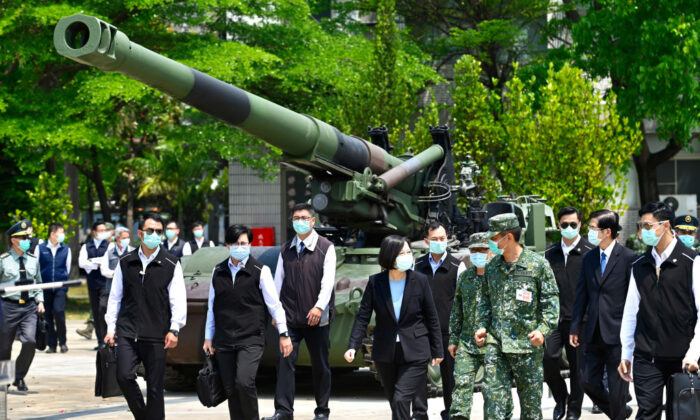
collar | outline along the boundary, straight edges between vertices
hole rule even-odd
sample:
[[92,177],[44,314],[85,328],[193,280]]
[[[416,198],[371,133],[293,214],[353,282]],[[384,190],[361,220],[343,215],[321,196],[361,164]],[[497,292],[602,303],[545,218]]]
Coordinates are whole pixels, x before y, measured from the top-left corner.
[[167,239],[167,243],[171,245],[174,245],[179,239],[178,235],[177,237],[176,235],[173,240]]
[[196,243],[201,247],[201,245],[204,241],[204,237],[202,236],[201,238],[197,238],[197,237],[194,238]]
[[569,246],[566,245],[563,239],[561,241],[561,246],[562,250],[565,254],[569,254],[571,250],[577,247],[581,240],[581,235],[578,235],[572,244]]
[[52,242],[49,240],[45,242],[44,242],[47,247],[47,248],[56,250],[60,248],[63,245],[59,242],[56,243],[58,244],[54,246]]
[[604,250],[599,247],[600,255],[601,258],[602,256],[603,252],[604,253],[606,254],[606,258],[609,262],[610,257],[615,246],[617,241],[614,238],[613,240],[609,246]]
[[124,248],[120,251],[119,245],[115,243],[114,248],[116,251],[117,255],[121,256],[128,252],[128,246]]
[[104,241],[102,240],[98,240],[100,239],[93,238],[93,243],[96,248],[99,248],[101,244]]
[[239,262],[240,263],[236,266],[232,261],[230,256],[227,260],[228,260],[228,266],[232,273],[234,273],[242,269],[244,269],[249,259],[249,257],[247,257],[243,260]]
[[138,255],[142,262],[146,263],[147,264],[151,262],[155,259],[158,254],[160,250],[160,246],[159,245],[151,255],[150,257],[145,257],[147,256],[143,253],[142,246],[144,245],[140,245],[138,249]]
[[[9,252],[15,261],[19,261],[20,255],[15,251],[14,247],[11,247]],[[28,255],[27,251],[22,254],[22,256]]]
[[432,253],[429,252],[427,255],[428,255],[428,260],[431,266],[434,268],[440,267],[445,260],[447,256],[447,252],[446,251],[436,263],[432,257]]
[[508,264],[511,264],[510,268],[511,270],[515,267],[527,268],[527,264],[522,262],[527,258],[529,253],[533,252],[523,246],[523,249],[517,261],[511,263],[507,263],[503,257],[503,255],[498,255],[491,259],[494,263],[494,265],[498,265],[501,266],[503,271],[509,271]]
[[675,236],[670,243],[663,252],[659,255],[656,249],[656,247],[652,247],[651,254],[657,266],[659,266],[671,255],[675,248],[678,241]]
[[[314,251],[316,244],[317,244],[319,235],[313,228],[311,234],[307,238],[303,240],[305,247],[310,251]],[[297,248],[300,240],[298,235],[295,236],[290,243],[290,248]]]

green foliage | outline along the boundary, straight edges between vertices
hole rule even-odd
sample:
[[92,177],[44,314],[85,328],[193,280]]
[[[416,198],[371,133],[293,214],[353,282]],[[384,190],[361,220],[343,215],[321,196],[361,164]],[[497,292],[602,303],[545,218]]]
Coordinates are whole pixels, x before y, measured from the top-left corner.
[[55,222],[63,224],[66,232],[66,238],[73,237],[73,230],[77,225],[77,221],[69,217],[73,209],[70,198],[66,192],[68,185],[68,180],[48,173],[41,173],[38,177],[38,181],[35,188],[26,192],[30,201],[30,207],[26,210],[18,209],[8,215],[15,222],[25,219],[31,220],[33,228],[33,236],[44,239],[48,238],[48,228],[50,224]]
[[[480,64],[470,57],[464,57],[457,65],[457,86],[454,99],[459,106],[455,108],[455,149],[458,154],[470,153],[483,170],[484,194],[489,200],[499,193],[539,194],[547,198],[549,204],[555,209],[567,205],[577,206],[584,214],[605,206],[620,208],[626,190],[624,179],[629,163],[629,155],[637,149],[641,141],[640,133],[624,118],[619,115],[614,94],[604,98],[582,74],[581,70],[566,65],[556,72],[551,66],[545,81],[538,84],[534,79],[522,80],[517,73],[504,87],[505,95],[501,100],[478,82]],[[535,103],[535,92],[531,89],[537,85],[539,102]],[[494,189],[500,182],[502,190]]]

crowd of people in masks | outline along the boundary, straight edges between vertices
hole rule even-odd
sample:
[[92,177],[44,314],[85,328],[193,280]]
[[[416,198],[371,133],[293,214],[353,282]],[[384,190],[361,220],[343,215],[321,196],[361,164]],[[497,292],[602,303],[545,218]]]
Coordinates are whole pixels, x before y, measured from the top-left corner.
[[[638,231],[630,241],[644,244],[631,250],[620,243],[619,214],[604,208],[584,217],[574,206],[560,209],[557,215],[561,238],[542,255],[522,246],[523,231],[517,215],[509,212],[489,218],[488,231],[471,235],[465,262],[448,251],[450,227],[433,220],[426,224],[424,239],[429,252],[416,259],[408,239],[394,235],[382,239],[378,257],[379,271],[368,280],[343,357],[352,364],[366,341],[367,329],[373,319],[372,356],[394,419],[428,419],[427,366],[440,367],[444,407],[442,419],[470,419],[478,370],[485,371],[480,385],[485,419],[510,419],[514,413],[513,384],[519,401],[520,419],[542,419],[542,383],[547,382],[556,403],[552,416],[555,420],[580,418],[584,393],[608,418],[623,419],[631,416],[629,383],[633,384],[638,419],[660,419],[668,377],[685,369],[696,372],[700,355],[700,260],[696,236],[698,221],[693,215],[677,215],[664,203],[651,201],[639,210]],[[331,370],[329,361],[330,327],[334,317],[336,252],[333,243],[316,232],[313,207],[304,203],[293,206],[291,220],[296,235],[282,246],[274,273],[251,255],[252,230],[244,225],[232,225],[226,230],[225,243],[230,255],[213,269],[202,349],[216,359],[232,419],[260,419],[255,378],[265,345],[265,332],[271,321],[279,334],[274,411],[267,420],[293,420],[294,414],[296,360],[301,342],[305,342],[311,361],[316,420],[330,417]],[[135,419],[160,419],[165,417],[163,393],[167,349],[177,347],[179,331],[186,323],[186,297],[180,257],[214,244],[204,239],[201,225],[193,226],[193,241],[181,241],[176,222],[165,223],[157,214],[146,215],[138,233],[140,245],[132,249],[129,231],[96,222],[91,239],[80,248],[79,265],[85,270],[98,345],[117,346],[117,380]],[[65,341],[65,317],[60,310],[66,291],[58,290],[3,294],[0,327],[0,359],[8,360],[16,333],[23,345],[17,363],[15,387],[26,391],[24,379],[34,353],[33,342],[37,313],[52,313],[54,334],[48,352],[68,351]],[[51,224],[48,240],[32,252],[30,224],[25,220],[10,228],[11,250],[0,256],[0,283],[56,281],[70,273],[71,258],[62,225]],[[145,401],[135,377],[138,365],[144,364],[147,387]],[[559,362],[564,352],[569,363],[569,385],[562,376]]]

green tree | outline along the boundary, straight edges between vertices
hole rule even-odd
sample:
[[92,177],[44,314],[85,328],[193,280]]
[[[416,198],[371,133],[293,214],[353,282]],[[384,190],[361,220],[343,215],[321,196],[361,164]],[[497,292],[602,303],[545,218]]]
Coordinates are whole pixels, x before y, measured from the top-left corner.
[[[537,194],[547,198],[548,204],[555,208],[567,205],[576,205],[585,215],[597,208],[608,206],[619,207],[626,191],[624,181],[630,154],[636,150],[640,142],[640,134],[617,112],[614,93],[605,99],[579,69],[566,66],[557,71],[550,67],[545,81],[538,84],[534,79],[521,80],[517,73],[506,85],[503,100],[499,100],[478,81],[479,73],[478,64],[472,57],[464,56],[457,65],[460,82],[455,92],[455,102],[466,101],[454,114],[456,130],[455,140],[457,153],[471,153],[484,172],[487,182],[500,183],[504,193]],[[486,197],[492,200],[498,191],[484,190]],[[535,101],[534,86],[538,91],[539,101]]]
[[581,3],[586,12],[582,15],[571,1],[564,2],[570,7],[562,18],[553,22],[555,31],[570,31],[573,42],[552,53],[571,59],[593,77],[611,79],[611,91],[615,93],[620,114],[626,117],[643,133],[643,120],[655,121],[659,138],[666,145],[662,150],[651,152],[646,137],[634,158],[638,176],[642,203],[658,199],[656,169],[662,163],[670,159],[690,143],[700,123],[700,9],[697,0],[674,0],[635,2],[623,0],[588,0]]

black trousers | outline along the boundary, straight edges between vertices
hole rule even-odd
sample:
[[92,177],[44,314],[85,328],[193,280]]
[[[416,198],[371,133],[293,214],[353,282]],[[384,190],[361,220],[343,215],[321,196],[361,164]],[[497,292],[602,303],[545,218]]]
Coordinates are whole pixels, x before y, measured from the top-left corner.
[[305,342],[310,354],[312,369],[312,377],[314,393],[317,407],[313,413],[329,415],[330,411],[328,406],[331,384],[331,372],[329,362],[329,337],[330,325],[321,327],[289,328],[289,332],[293,347],[292,353],[286,359],[279,354],[276,389],[274,403],[276,412],[293,415],[293,409],[295,393],[295,372],[299,346],[303,339]]
[[48,324],[47,335],[47,343],[49,347],[55,349],[57,344],[66,345],[66,329],[65,308],[67,289],[61,288],[52,290],[48,289],[43,292],[44,296],[45,316]]
[[33,299],[24,304],[20,304],[14,301],[2,299],[2,320],[0,323],[0,360],[11,360],[12,345],[18,331],[20,340],[22,344],[21,350],[15,363],[15,380],[23,379],[26,375],[30,367],[34,357],[36,347],[35,340],[37,320],[37,306]]
[[259,420],[258,404],[255,379],[264,348],[264,345],[248,345],[238,347],[231,350],[217,350],[215,356],[222,382],[227,395],[230,418],[238,420]]
[[104,317],[106,313],[109,295],[109,291],[105,288],[98,288],[96,289],[88,289],[92,314],[94,322],[95,334],[97,338],[98,346],[103,345],[107,329],[106,323]]
[[[581,347],[577,348],[573,347],[569,344],[569,339],[570,321],[560,321],[558,326],[546,340],[545,350],[543,358],[543,371],[544,379],[551,391],[556,403],[567,407],[567,412],[580,417],[584,393],[581,384]],[[561,377],[560,360],[563,351],[564,349],[569,363],[570,377],[570,392],[568,392],[565,380]]]
[[[604,343],[597,327],[592,341],[586,344],[583,352],[582,375],[582,388],[594,403],[610,418],[616,420],[624,420],[626,415],[626,400],[628,393],[628,383],[623,380],[617,372],[621,357],[621,345],[611,345]],[[603,377],[606,368],[608,373],[608,390],[604,388]]]
[[[448,418],[452,401],[452,394],[455,386],[454,373],[454,360],[449,354],[447,348],[449,345],[449,335],[443,335],[442,340],[445,357],[440,365],[444,405],[445,409],[441,413],[441,417],[444,419]],[[423,420],[428,420],[427,412],[428,408],[427,385],[427,374],[426,379],[418,388],[413,403],[413,418]]]
[[405,361],[402,349],[400,343],[396,343],[395,358],[393,363],[375,362],[377,371],[381,379],[386,397],[390,403],[392,412],[392,420],[409,420],[411,417],[410,409],[411,403],[414,399],[419,388],[425,385],[426,381],[428,360],[423,360],[411,362]]
[[[156,420],[165,418],[164,405],[164,385],[166,362],[166,351],[164,347],[164,341],[155,342],[141,341],[120,337],[117,341],[117,380],[134,418],[138,420]],[[138,365],[143,363],[145,370],[145,378],[147,385],[147,405],[144,401],[141,389],[136,381]]]
[[[652,420],[661,419],[663,392],[672,374],[682,372],[682,359],[670,360],[662,360],[652,359],[641,355],[635,354],[634,356],[632,374],[633,372],[635,394],[638,405],[638,412],[635,419]],[[667,403],[667,419],[672,419],[672,404]],[[667,395],[666,402],[671,401],[671,397],[668,386],[666,390]]]

